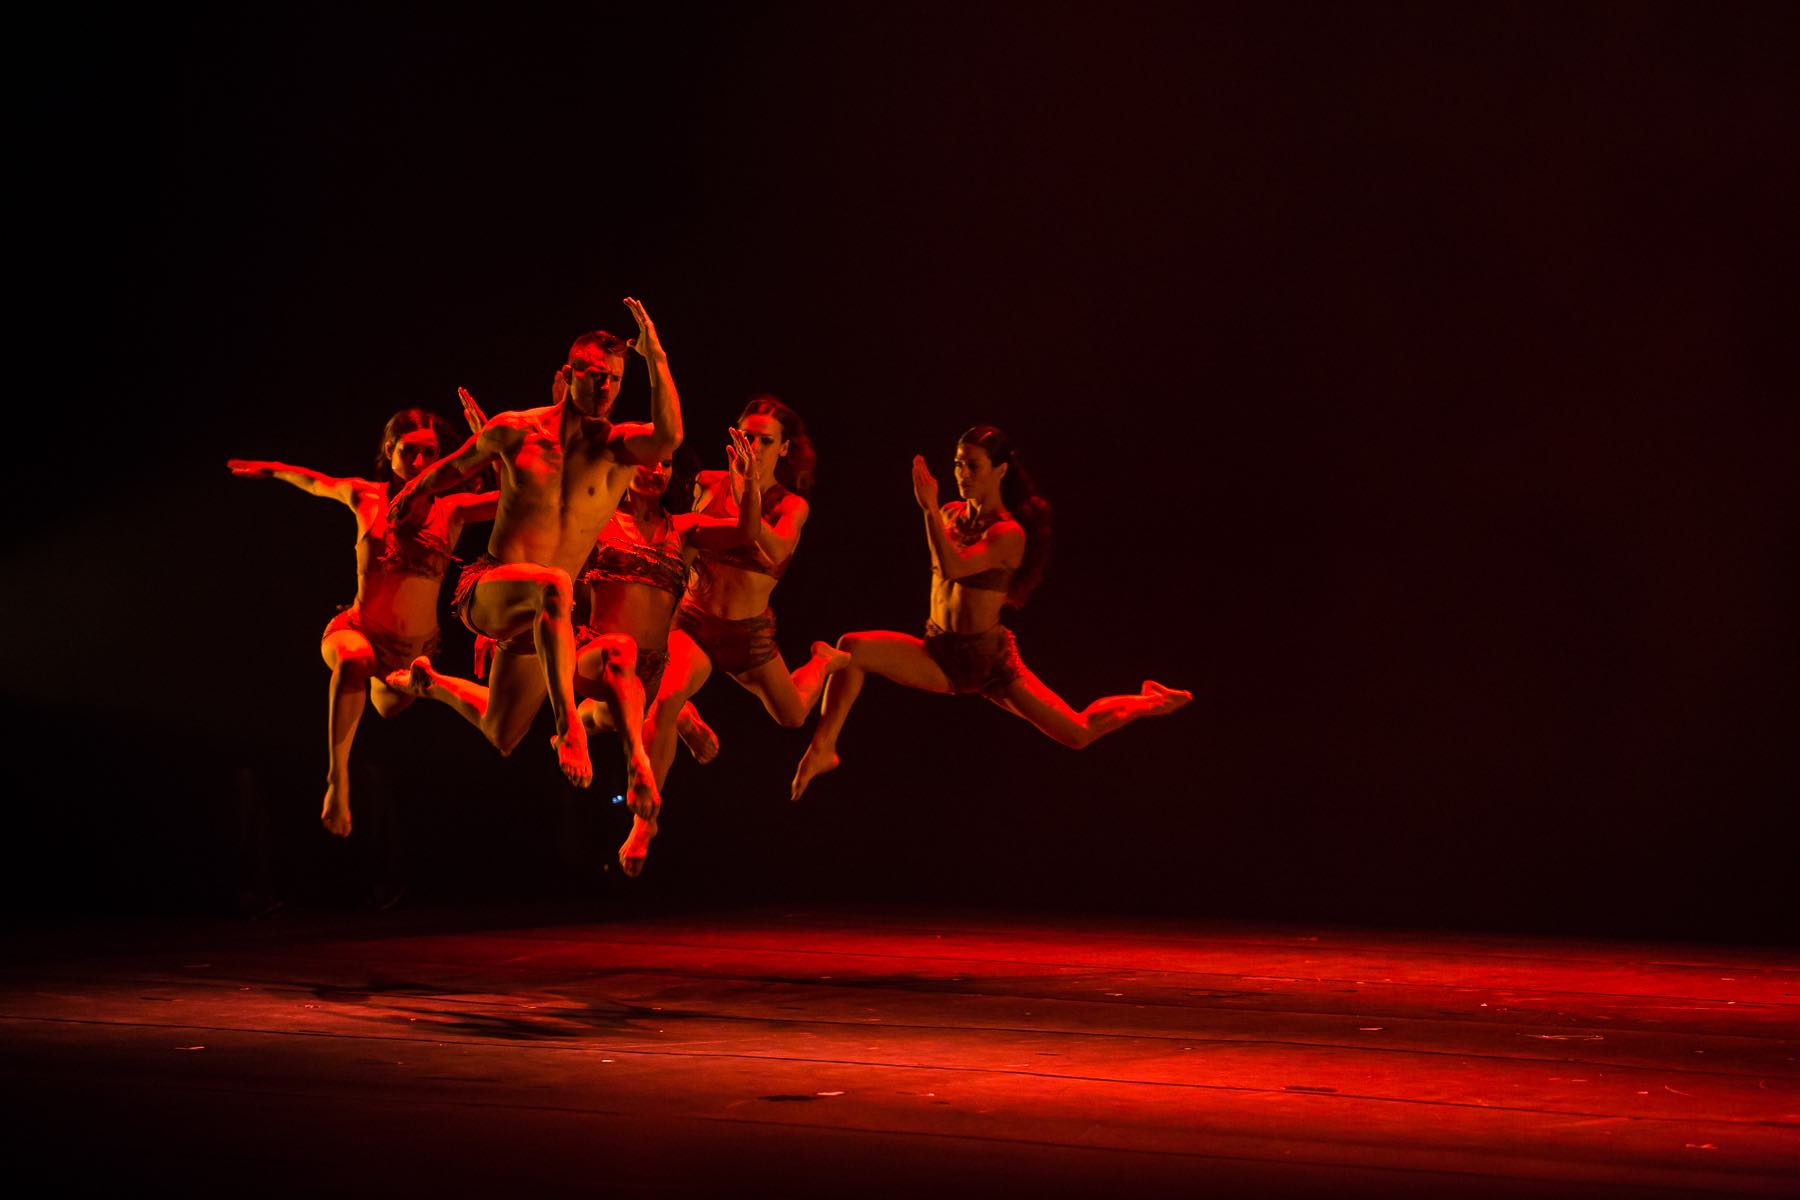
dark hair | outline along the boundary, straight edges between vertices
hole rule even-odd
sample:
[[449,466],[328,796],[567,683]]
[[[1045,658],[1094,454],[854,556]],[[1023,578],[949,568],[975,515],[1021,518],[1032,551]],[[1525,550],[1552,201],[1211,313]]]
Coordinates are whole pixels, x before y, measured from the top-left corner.
[[568,354],[568,361],[572,363],[579,357],[586,359],[611,356],[626,356],[630,343],[625,339],[603,330],[595,330],[581,335],[574,340]]
[[670,481],[661,498],[661,506],[664,513],[675,514],[692,510],[694,485],[697,477],[703,469],[703,461],[699,453],[688,443],[684,442],[671,456]]
[[385,424],[376,458],[377,478],[385,480],[394,478],[390,463],[394,447],[406,433],[422,429],[431,431],[437,439],[439,458],[455,450],[448,424],[443,418],[428,410],[416,407],[400,410],[392,415]]
[[1006,606],[1021,609],[1044,577],[1051,546],[1051,505],[1038,491],[1029,473],[1016,455],[1007,434],[994,425],[977,425],[964,432],[958,439],[958,444],[982,448],[993,466],[1008,465],[1001,484],[1002,502],[1007,510],[1025,529],[1027,540],[1023,560],[1013,578],[1007,594]]
[[774,395],[764,393],[751,396],[740,413],[737,421],[751,415],[770,415],[780,422],[784,441],[788,443],[788,453],[777,460],[775,471],[777,482],[791,491],[805,496],[812,489],[816,474],[817,455],[800,415]]

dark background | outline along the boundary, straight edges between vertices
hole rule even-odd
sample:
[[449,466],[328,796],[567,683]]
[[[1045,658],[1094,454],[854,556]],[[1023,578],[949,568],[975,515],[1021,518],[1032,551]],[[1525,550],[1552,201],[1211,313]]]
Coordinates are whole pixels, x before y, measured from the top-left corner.
[[[1196,690],[1192,708],[1070,753],[992,707],[869,685],[844,742],[846,767],[794,807],[784,794],[806,735],[770,726],[751,697],[720,678],[698,697],[727,743],[716,765],[676,764],[663,833],[637,891],[650,900],[898,901],[1782,940],[1793,933],[1796,425],[1791,402],[1796,16],[1787,5],[1565,7],[1259,5],[590,7],[555,18],[277,10],[100,20],[40,17],[15,42],[15,265],[14,518],[7,551],[8,902],[16,913],[360,904],[407,887],[408,903],[616,891],[612,755],[593,794],[570,792],[538,738],[504,761],[442,708],[363,721],[351,844],[332,844],[314,826],[325,766],[319,627],[353,591],[350,515],[279,485],[231,479],[226,457],[274,457],[344,474],[366,470],[385,416],[414,403],[454,416],[458,383],[495,408],[538,404],[573,335],[596,324],[630,332],[620,296],[644,298],[669,347],[692,442],[714,466],[743,395],[772,389],[805,414],[822,453],[813,522],[775,602],[790,663],[818,636],[922,623],[928,568],[906,471],[921,450],[945,478],[956,433],[978,420],[1007,427],[1058,507],[1050,580],[1016,626],[1027,661],[1076,705],[1151,677]],[[619,413],[643,414],[643,376],[635,365]],[[445,661],[460,668],[468,639],[451,621]]]

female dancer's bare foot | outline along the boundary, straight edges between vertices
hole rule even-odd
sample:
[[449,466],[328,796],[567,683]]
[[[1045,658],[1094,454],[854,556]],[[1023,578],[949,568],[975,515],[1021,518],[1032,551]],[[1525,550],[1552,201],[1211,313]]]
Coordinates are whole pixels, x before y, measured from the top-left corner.
[[1192,693],[1188,691],[1173,689],[1147,679],[1143,684],[1142,695],[1152,702],[1147,715],[1165,715],[1173,712],[1192,701]]
[[811,646],[812,657],[825,659],[825,674],[830,675],[850,665],[852,660],[850,653],[839,649],[829,643],[822,641],[815,641]]
[[653,822],[657,816],[660,808],[660,799],[650,758],[646,752],[640,751],[634,760],[627,762],[627,782],[626,803],[629,810],[640,820]]
[[351,816],[348,798],[348,788],[329,783],[320,814],[321,823],[328,832],[339,837],[347,837],[351,831]]
[[677,732],[681,740],[697,762],[705,764],[717,757],[720,747],[719,740],[713,729],[703,721],[694,705],[690,701],[682,709],[677,718]]
[[621,868],[627,877],[636,878],[642,874],[650,841],[658,832],[657,821],[634,818],[632,829],[626,840],[619,849],[618,856]]
[[809,745],[798,767],[790,788],[790,800],[797,802],[815,777],[836,769],[842,761],[834,748],[826,747],[814,743]]
[[577,788],[587,788],[592,782],[592,768],[586,741],[586,731],[578,718],[571,723],[567,731],[550,739],[557,756],[559,765],[566,778]]
[[389,688],[417,697],[426,697],[435,678],[428,656],[420,656],[415,658],[409,668],[388,673],[384,680]]

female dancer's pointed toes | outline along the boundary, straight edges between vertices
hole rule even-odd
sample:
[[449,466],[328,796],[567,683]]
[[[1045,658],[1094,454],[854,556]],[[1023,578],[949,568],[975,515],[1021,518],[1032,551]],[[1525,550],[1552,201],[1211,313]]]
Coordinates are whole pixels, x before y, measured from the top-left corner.
[[658,831],[656,822],[636,818],[626,841],[619,847],[618,860],[625,875],[630,878],[638,878],[642,874],[647,858],[649,843]]
[[351,831],[351,815],[346,791],[334,786],[328,786],[320,816],[321,824],[326,831],[340,838],[348,837]]
[[803,757],[790,786],[790,802],[799,800],[813,780],[818,776],[836,769],[841,763],[840,756],[834,751],[822,751],[810,745]]
[[850,653],[839,649],[829,643],[822,641],[815,641],[812,645],[811,650],[814,657],[824,659],[826,663],[826,670],[828,674],[841,670],[850,665],[852,660]]
[[550,740],[558,759],[559,766],[570,783],[579,788],[586,788],[592,784],[593,772],[586,742],[585,731],[578,721],[569,727],[568,733],[553,736]]
[[428,694],[433,678],[429,657],[421,655],[413,660],[409,667],[388,673],[385,677],[386,683],[391,689],[422,698]]

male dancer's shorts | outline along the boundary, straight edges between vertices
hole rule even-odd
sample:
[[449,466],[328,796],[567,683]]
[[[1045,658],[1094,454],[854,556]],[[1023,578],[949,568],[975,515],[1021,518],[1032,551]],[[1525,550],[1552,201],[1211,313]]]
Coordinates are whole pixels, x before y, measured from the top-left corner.
[[775,640],[776,622],[771,608],[753,617],[736,620],[713,616],[684,595],[675,615],[674,626],[688,635],[708,655],[715,667],[733,675],[754,669],[778,657],[779,653]]
[[346,629],[358,632],[369,641],[375,652],[378,670],[382,675],[410,667],[413,660],[420,655],[433,656],[437,654],[440,642],[439,631],[434,628],[429,634],[408,638],[373,624],[353,602],[339,611],[322,632],[321,639]]
[[923,648],[943,671],[957,694],[977,693],[993,698],[1000,698],[1025,669],[1017,651],[1012,631],[999,624],[979,634],[964,634],[948,632],[934,622],[927,622]]
[[496,648],[517,656],[532,656],[536,654],[535,635],[529,626],[524,632],[502,640],[496,640],[474,624],[471,613],[476,585],[490,572],[504,563],[485,552],[462,569],[452,600],[452,608],[467,629],[476,635],[473,655],[475,677],[485,677],[488,661]]

